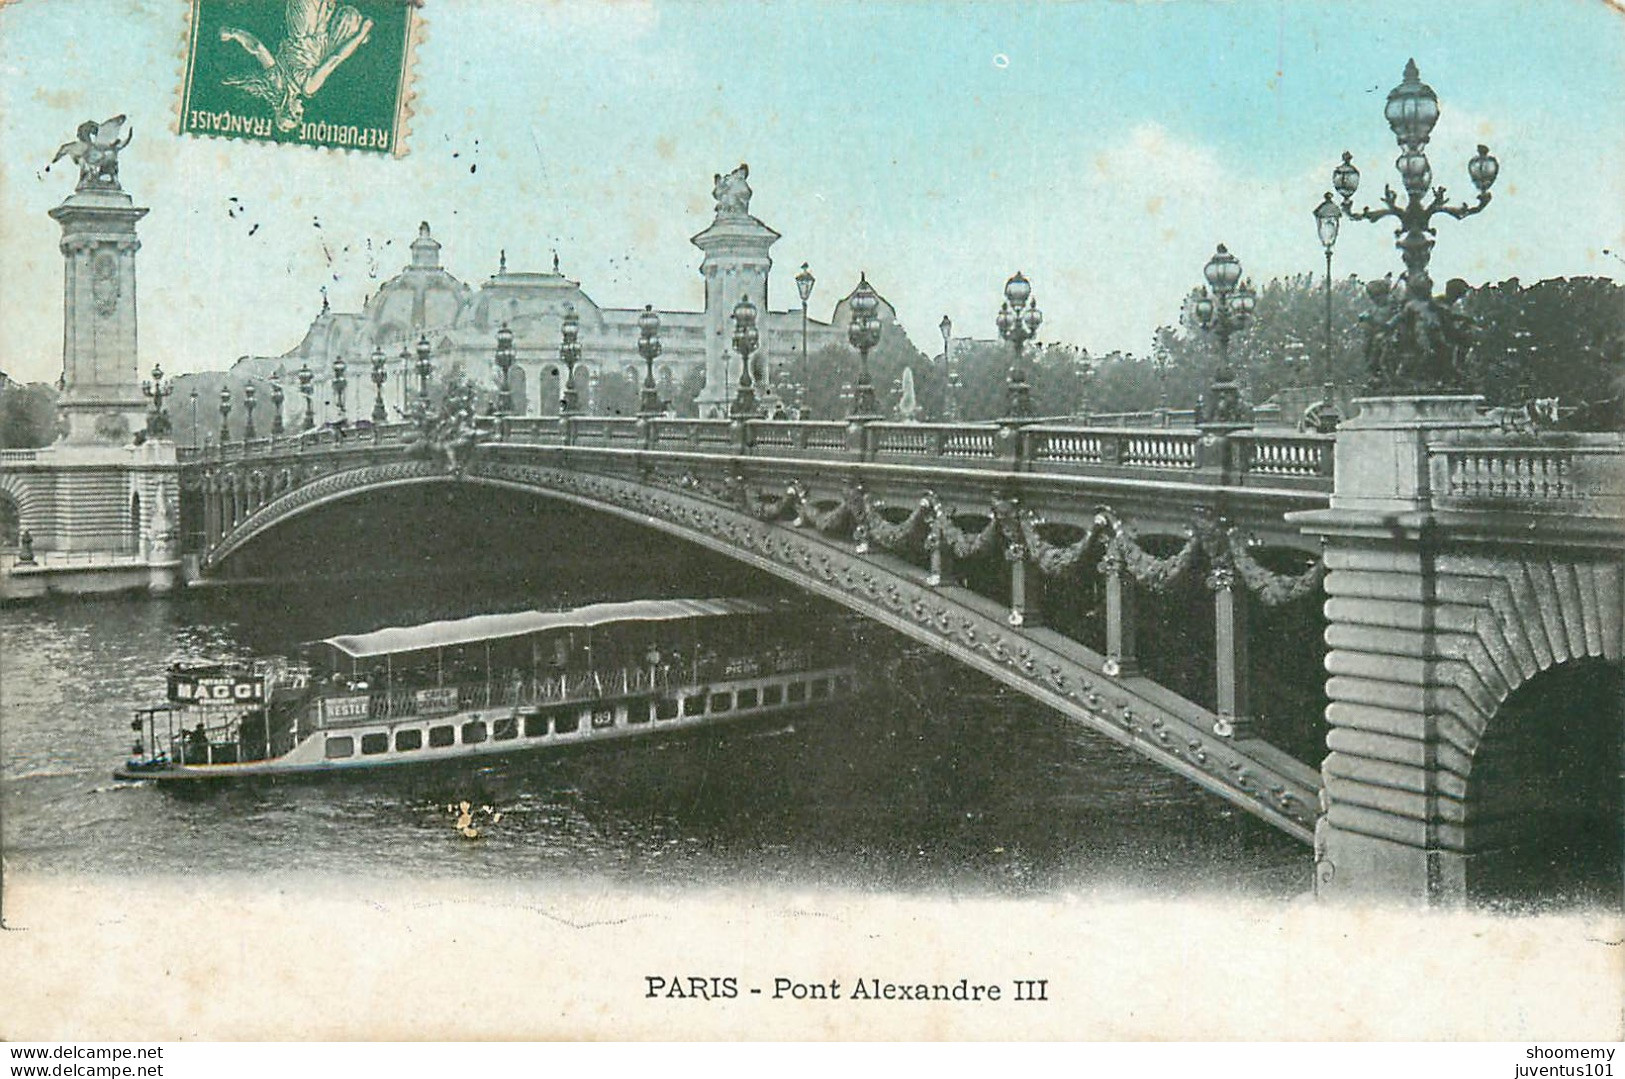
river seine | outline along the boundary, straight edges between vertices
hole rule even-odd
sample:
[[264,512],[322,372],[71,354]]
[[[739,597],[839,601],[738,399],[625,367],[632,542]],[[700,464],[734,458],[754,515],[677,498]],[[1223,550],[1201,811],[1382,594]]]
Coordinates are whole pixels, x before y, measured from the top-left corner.
[[[162,698],[167,664],[290,652],[299,640],[523,605],[564,606],[632,595],[590,586],[585,573],[517,589],[512,579],[437,578],[407,582],[378,577],[293,585],[229,586],[164,598],[61,600],[0,610],[0,735],[4,854],[12,871],[51,874],[360,874],[706,888],[763,885],[840,888],[924,895],[1039,896],[1125,890],[1163,895],[1217,892],[1286,899],[1308,892],[1309,850],[1093,733],[879,629],[853,625],[874,690],[861,700],[754,734],[726,733],[502,766],[476,773],[415,770],[259,785],[187,798],[110,778],[130,749],[130,710]],[[490,808],[477,841],[459,835],[447,806],[465,799]],[[643,595],[697,594],[675,573],[639,584]],[[705,594],[762,588],[761,580],[723,576]]]

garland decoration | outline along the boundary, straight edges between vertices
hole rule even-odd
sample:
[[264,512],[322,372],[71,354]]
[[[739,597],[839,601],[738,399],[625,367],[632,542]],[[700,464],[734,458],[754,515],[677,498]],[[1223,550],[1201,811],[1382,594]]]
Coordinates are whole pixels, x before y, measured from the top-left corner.
[[842,499],[831,507],[822,510],[807,497],[805,491],[796,483],[797,490],[795,523],[798,528],[804,524],[810,524],[821,533],[831,535],[846,531],[860,521],[862,488],[849,488],[843,495]]
[[1237,543],[1232,533],[1229,539],[1229,561],[1247,589],[1255,595],[1261,604],[1270,607],[1282,606],[1316,593],[1321,587],[1326,571],[1324,558],[1319,559],[1300,574],[1292,575],[1275,573],[1257,562],[1249,552],[1245,543]]
[[1108,567],[1117,559],[1121,559],[1121,566],[1139,585],[1159,594],[1169,592],[1193,569],[1197,553],[1204,546],[1201,537],[1193,530],[1180,550],[1171,555],[1159,558],[1146,551],[1138,542],[1133,530],[1122,521],[1114,517],[1108,519],[1114,533],[1108,543],[1108,557],[1102,560],[1103,568]]
[[771,522],[780,520],[790,511],[796,508],[805,493],[798,482],[792,482],[785,490],[782,496],[776,496],[765,494],[745,495],[746,509],[752,516],[761,521]]
[[960,528],[955,522],[951,511],[940,515],[941,542],[945,543],[949,552],[955,560],[964,560],[980,556],[992,550],[1002,532],[996,502],[986,524],[979,532],[971,533]]
[[862,499],[863,513],[862,525],[868,540],[892,551],[905,552],[916,548],[934,512],[933,497],[929,495],[921,497],[914,509],[903,520],[893,521],[884,516],[885,503],[873,501],[865,494]]
[[1064,546],[1048,542],[1040,536],[1038,528],[1043,522],[1030,511],[1024,511],[1018,519],[1022,543],[1040,572],[1049,577],[1059,577],[1069,572],[1081,563],[1090,545],[1108,523],[1104,514],[1097,514],[1081,537],[1075,541]]

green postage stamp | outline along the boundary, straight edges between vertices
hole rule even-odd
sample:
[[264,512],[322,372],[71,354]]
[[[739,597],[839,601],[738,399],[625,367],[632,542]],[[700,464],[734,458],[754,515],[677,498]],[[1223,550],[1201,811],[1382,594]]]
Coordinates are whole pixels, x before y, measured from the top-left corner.
[[411,106],[411,65],[420,18],[413,0],[191,0],[179,123],[182,133],[403,155]]

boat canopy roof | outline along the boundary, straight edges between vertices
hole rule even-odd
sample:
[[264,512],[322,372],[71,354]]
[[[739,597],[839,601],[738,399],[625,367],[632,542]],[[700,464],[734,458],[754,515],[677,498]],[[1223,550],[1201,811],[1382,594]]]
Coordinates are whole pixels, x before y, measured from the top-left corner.
[[346,656],[359,659],[525,636],[549,631],[592,627],[607,623],[672,620],[769,613],[773,608],[762,602],[738,598],[647,600],[595,604],[565,611],[522,611],[431,622],[413,626],[384,628],[370,633],[330,637],[313,643],[327,646]]

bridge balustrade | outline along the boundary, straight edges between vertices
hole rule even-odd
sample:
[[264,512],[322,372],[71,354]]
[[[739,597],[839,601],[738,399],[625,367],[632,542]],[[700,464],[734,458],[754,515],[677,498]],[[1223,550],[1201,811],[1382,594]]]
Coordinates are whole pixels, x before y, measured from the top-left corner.
[[1576,517],[1619,519],[1625,512],[1625,436],[1553,434],[1521,437],[1518,444],[1508,444],[1504,434],[1457,433],[1448,439],[1428,444],[1428,455],[1435,500],[1443,508],[1466,510],[1493,508]]

